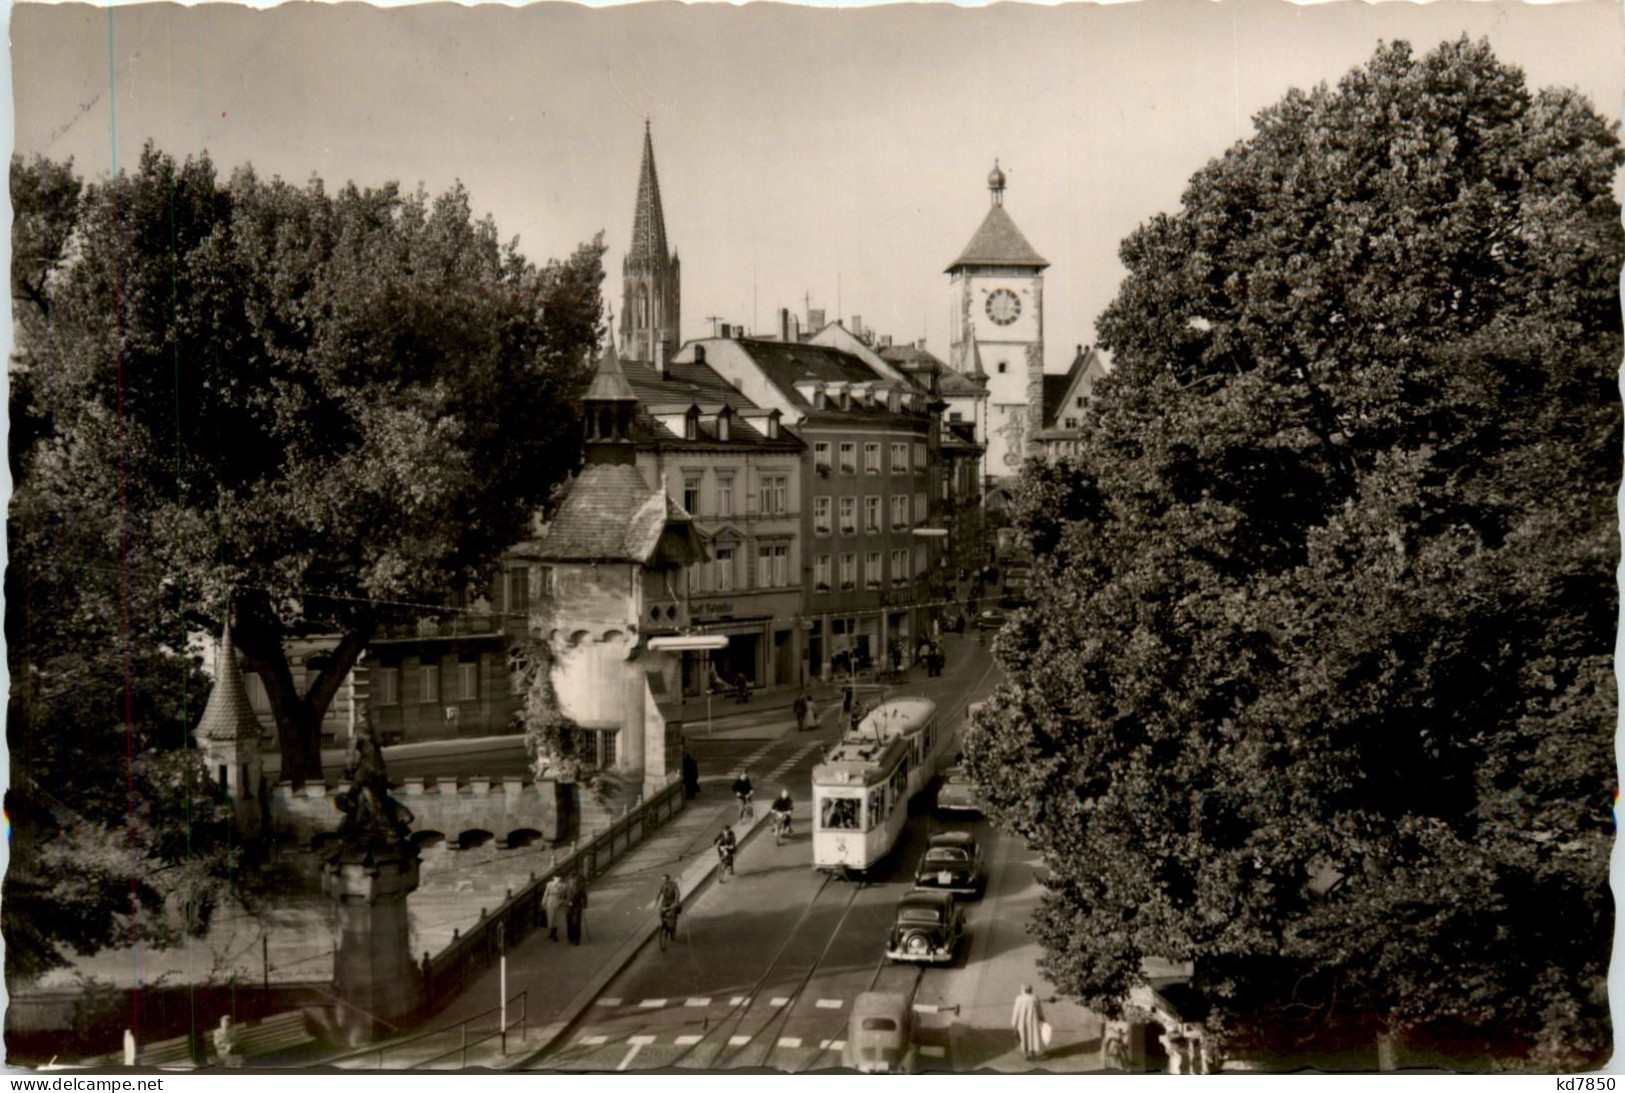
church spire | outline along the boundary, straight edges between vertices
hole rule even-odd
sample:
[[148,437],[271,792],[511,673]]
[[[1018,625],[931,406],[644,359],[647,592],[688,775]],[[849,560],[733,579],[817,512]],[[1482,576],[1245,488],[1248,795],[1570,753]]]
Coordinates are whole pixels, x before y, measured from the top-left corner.
[[669,256],[660,190],[654,157],[650,121],[646,119],[645,136],[632,235],[627,261],[632,268],[646,269],[665,265]]
[[680,293],[680,263],[668,248],[661,193],[655,163],[650,122],[646,118],[644,143],[630,245],[623,263],[623,303],[621,327],[621,344],[630,359],[651,362],[656,358],[655,346],[664,345],[667,357],[675,352],[679,343]]

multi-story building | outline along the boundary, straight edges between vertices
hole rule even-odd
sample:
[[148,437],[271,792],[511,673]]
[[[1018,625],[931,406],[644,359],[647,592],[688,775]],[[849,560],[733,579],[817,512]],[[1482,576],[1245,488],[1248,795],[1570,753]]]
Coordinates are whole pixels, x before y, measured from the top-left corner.
[[1050,459],[1077,454],[1082,418],[1092,398],[1095,383],[1108,373],[1100,353],[1092,347],[1079,345],[1070,369],[1063,375],[1045,375],[1043,429],[1038,435],[1046,458]]
[[776,411],[807,447],[802,464],[805,662],[809,674],[826,678],[840,664],[884,663],[889,650],[909,648],[930,626],[931,575],[941,563],[939,423],[928,396],[890,368],[883,374],[857,356],[829,346],[745,338],[711,338],[689,343],[676,355],[677,364],[705,364],[759,408]]
[[801,627],[805,562],[803,531],[803,457],[807,446],[782,423],[782,411],[755,405],[704,363],[673,360],[654,365],[625,361],[623,369],[640,406],[633,426],[638,468],[650,482],[663,481],[693,519],[710,558],[692,570],[689,589],[690,618],[694,628],[728,637],[729,647],[709,654],[689,654],[684,671],[685,694],[698,694],[715,678],[731,683],[741,674],[753,687],[802,683],[804,633]]

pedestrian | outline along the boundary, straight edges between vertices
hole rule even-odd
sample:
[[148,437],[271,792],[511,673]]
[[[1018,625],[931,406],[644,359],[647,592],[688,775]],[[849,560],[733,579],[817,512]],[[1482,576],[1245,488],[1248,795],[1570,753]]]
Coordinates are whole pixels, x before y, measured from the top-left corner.
[[698,760],[688,753],[688,748],[683,748],[683,792],[691,800],[700,795],[700,765]]
[[126,1029],[124,1033],[123,1046],[123,1057],[124,1065],[132,1067],[137,1064],[137,1047],[133,1030]]
[[930,658],[931,652],[931,646],[928,640],[922,638],[917,650],[916,657],[916,663],[923,665],[927,668],[928,675],[932,674],[930,670],[931,668]]
[[819,715],[814,700],[809,694],[806,698],[807,703],[806,718],[806,727],[810,730],[819,728]]
[[798,694],[792,705],[797,732],[805,731],[809,704],[807,695],[803,692]]
[[565,881],[561,876],[555,873],[548,881],[543,891],[542,902],[545,924],[549,931],[550,940],[556,942],[558,938],[558,932],[565,894]]
[[734,686],[736,700],[742,704],[748,702],[750,697],[750,683],[744,672],[740,672],[735,675]]
[[578,946],[581,942],[585,910],[588,902],[586,887],[579,875],[571,874],[564,907],[567,929],[567,936],[570,944]]
[[1035,1060],[1043,1056],[1042,1028],[1043,1020],[1042,1008],[1030,985],[1024,985],[1016,998],[1012,1018],[1012,1026],[1016,1031],[1024,1057],[1028,1060]]

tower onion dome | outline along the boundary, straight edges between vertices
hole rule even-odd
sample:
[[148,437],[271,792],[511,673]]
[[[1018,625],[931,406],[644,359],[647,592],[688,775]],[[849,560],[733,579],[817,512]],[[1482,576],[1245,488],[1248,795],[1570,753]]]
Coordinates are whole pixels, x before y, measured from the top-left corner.
[[1006,187],[1006,179],[996,158],[994,167],[988,177],[988,187],[993,192],[995,202],[1001,202],[1003,192]]

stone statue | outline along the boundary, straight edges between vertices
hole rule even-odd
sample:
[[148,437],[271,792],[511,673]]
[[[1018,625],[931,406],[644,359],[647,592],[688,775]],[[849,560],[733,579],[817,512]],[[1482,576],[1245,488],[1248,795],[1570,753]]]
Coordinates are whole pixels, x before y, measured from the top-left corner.
[[338,828],[340,848],[391,846],[407,842],[414,817],[408,809],[389,795],[390,784],[382,753],[370,717],[363,717],[356,737],[353,757],[347,774],[351,783],[349,790],[334,802],[344,816]]

